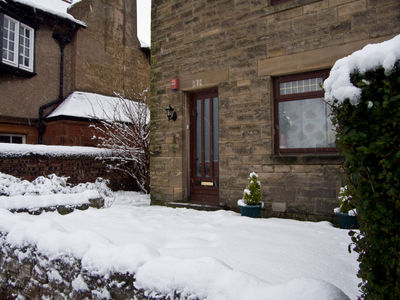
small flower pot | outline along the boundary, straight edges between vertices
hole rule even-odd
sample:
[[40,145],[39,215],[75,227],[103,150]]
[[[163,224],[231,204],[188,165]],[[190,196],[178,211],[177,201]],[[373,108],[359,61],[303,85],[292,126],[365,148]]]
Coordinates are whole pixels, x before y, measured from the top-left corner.
[[262,204],[258,204],[260,205],[248,205],[240,206],[241,216],[245,216],[255,218],[261,218],[261,212]]
[[336,217],[337,216],[339,224],[339,227],[343,229],[357,229],[359,228],[359,224],[357,218],[357,216],[348,215],[347,213],[337,212],[335,212]]

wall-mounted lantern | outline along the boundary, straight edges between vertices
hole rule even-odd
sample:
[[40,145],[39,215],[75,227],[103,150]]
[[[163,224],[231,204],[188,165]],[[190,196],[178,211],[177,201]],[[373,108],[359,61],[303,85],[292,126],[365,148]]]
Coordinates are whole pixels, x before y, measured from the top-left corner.
[[175,113],[173,106],[172,108],[170,104],[167,108],[164,109],[167,111],[168,122],[169,121],[171,120],[176,121],[177,117],[176,111]]

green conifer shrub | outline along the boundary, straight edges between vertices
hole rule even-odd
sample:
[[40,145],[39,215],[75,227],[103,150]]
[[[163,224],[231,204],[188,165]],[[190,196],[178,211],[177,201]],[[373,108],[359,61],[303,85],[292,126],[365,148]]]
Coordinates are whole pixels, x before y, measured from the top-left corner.
[[247,205],[257,205],[261,204],[262,194],[260,181],[258,180],[258,176],[255,172],[251,172],[249,176],[249,183],[248,187],[244,190],[243,197],[244,200]]

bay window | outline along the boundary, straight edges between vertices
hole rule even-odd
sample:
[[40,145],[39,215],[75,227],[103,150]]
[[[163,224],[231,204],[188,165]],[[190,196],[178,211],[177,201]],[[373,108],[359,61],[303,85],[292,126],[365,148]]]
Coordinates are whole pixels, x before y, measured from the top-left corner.
[[31,72],[33,72],[34,60],[34,29],[29,26],[14,19],[4,14],[1,19],[3,20],[2,29],[1,27],[2,35],[1,62],[4,64],[20,69]]
[[330,108],[323,99],[324,95],[322,84],[328,75],[328,71],[319,71],[278,77],[274,79],[275,115],[275,149],[277,153],[296,153],[319,152],[335,152],[335,135],[330,118]]

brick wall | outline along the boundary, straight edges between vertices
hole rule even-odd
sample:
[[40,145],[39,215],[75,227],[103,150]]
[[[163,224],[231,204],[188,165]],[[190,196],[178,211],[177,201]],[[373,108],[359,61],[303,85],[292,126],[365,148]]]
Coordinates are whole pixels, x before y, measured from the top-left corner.
[[97,146],[97,142],[94,140],[92,140],[93,132],[89,127],[91,123],[87,121],[61,120],[54,121],[46,122],[46,130],[43,136],[43,143],[47,145],[57,145],[80,146],[89,146],[93,147]]
[[16,177],[31,181],[40,176],[46,176],[53,173],[59,176],[70,176],[69,183],[74,184],[89,182],[94,182],[98,176],[110,180],[110,187],[114,190],[138,190],[136,185],[132,179],[123,173],[114,171],[108,171],[106,167],[100,160],[96,160],[95,156],[85,155],[57,156],[51,156],[34,154],[32,155],[26,155],[4,156],[0,155],[0,172],[12,175]]
[[[219,98],[219,127],[220,181],[219,194],[220,204],[237,210],[236,201],[242,197],[242,192],[247,183],[248,174],[252,171],[258,172],[263,188],[263,199],[266,203],[263,215],[303,218],[330,218],[334,207],[338,205],[337,196],[343,178],[340,168],[341,158],[337,155],[297,155],[279,156],[274,151],[274,106],[272,86],[272,77],[331,68],[335,61],[370,43],[386,40],[400,32],[400,1],[393,0],[290,0],[278,5],[271,6],[269,1],[214,1],[154,0],[152,8],[152,64],[151,145],[152,149],[151,168],[152,203],[179,202],[189,202],[189,180],[190,130],[188,93],[217,86]],[[177,122],[168,122],[164,110],[169,104],[177,110],[178,118]],[[180,78],[181,89],[177,93],[170,90],[171,78]]]

